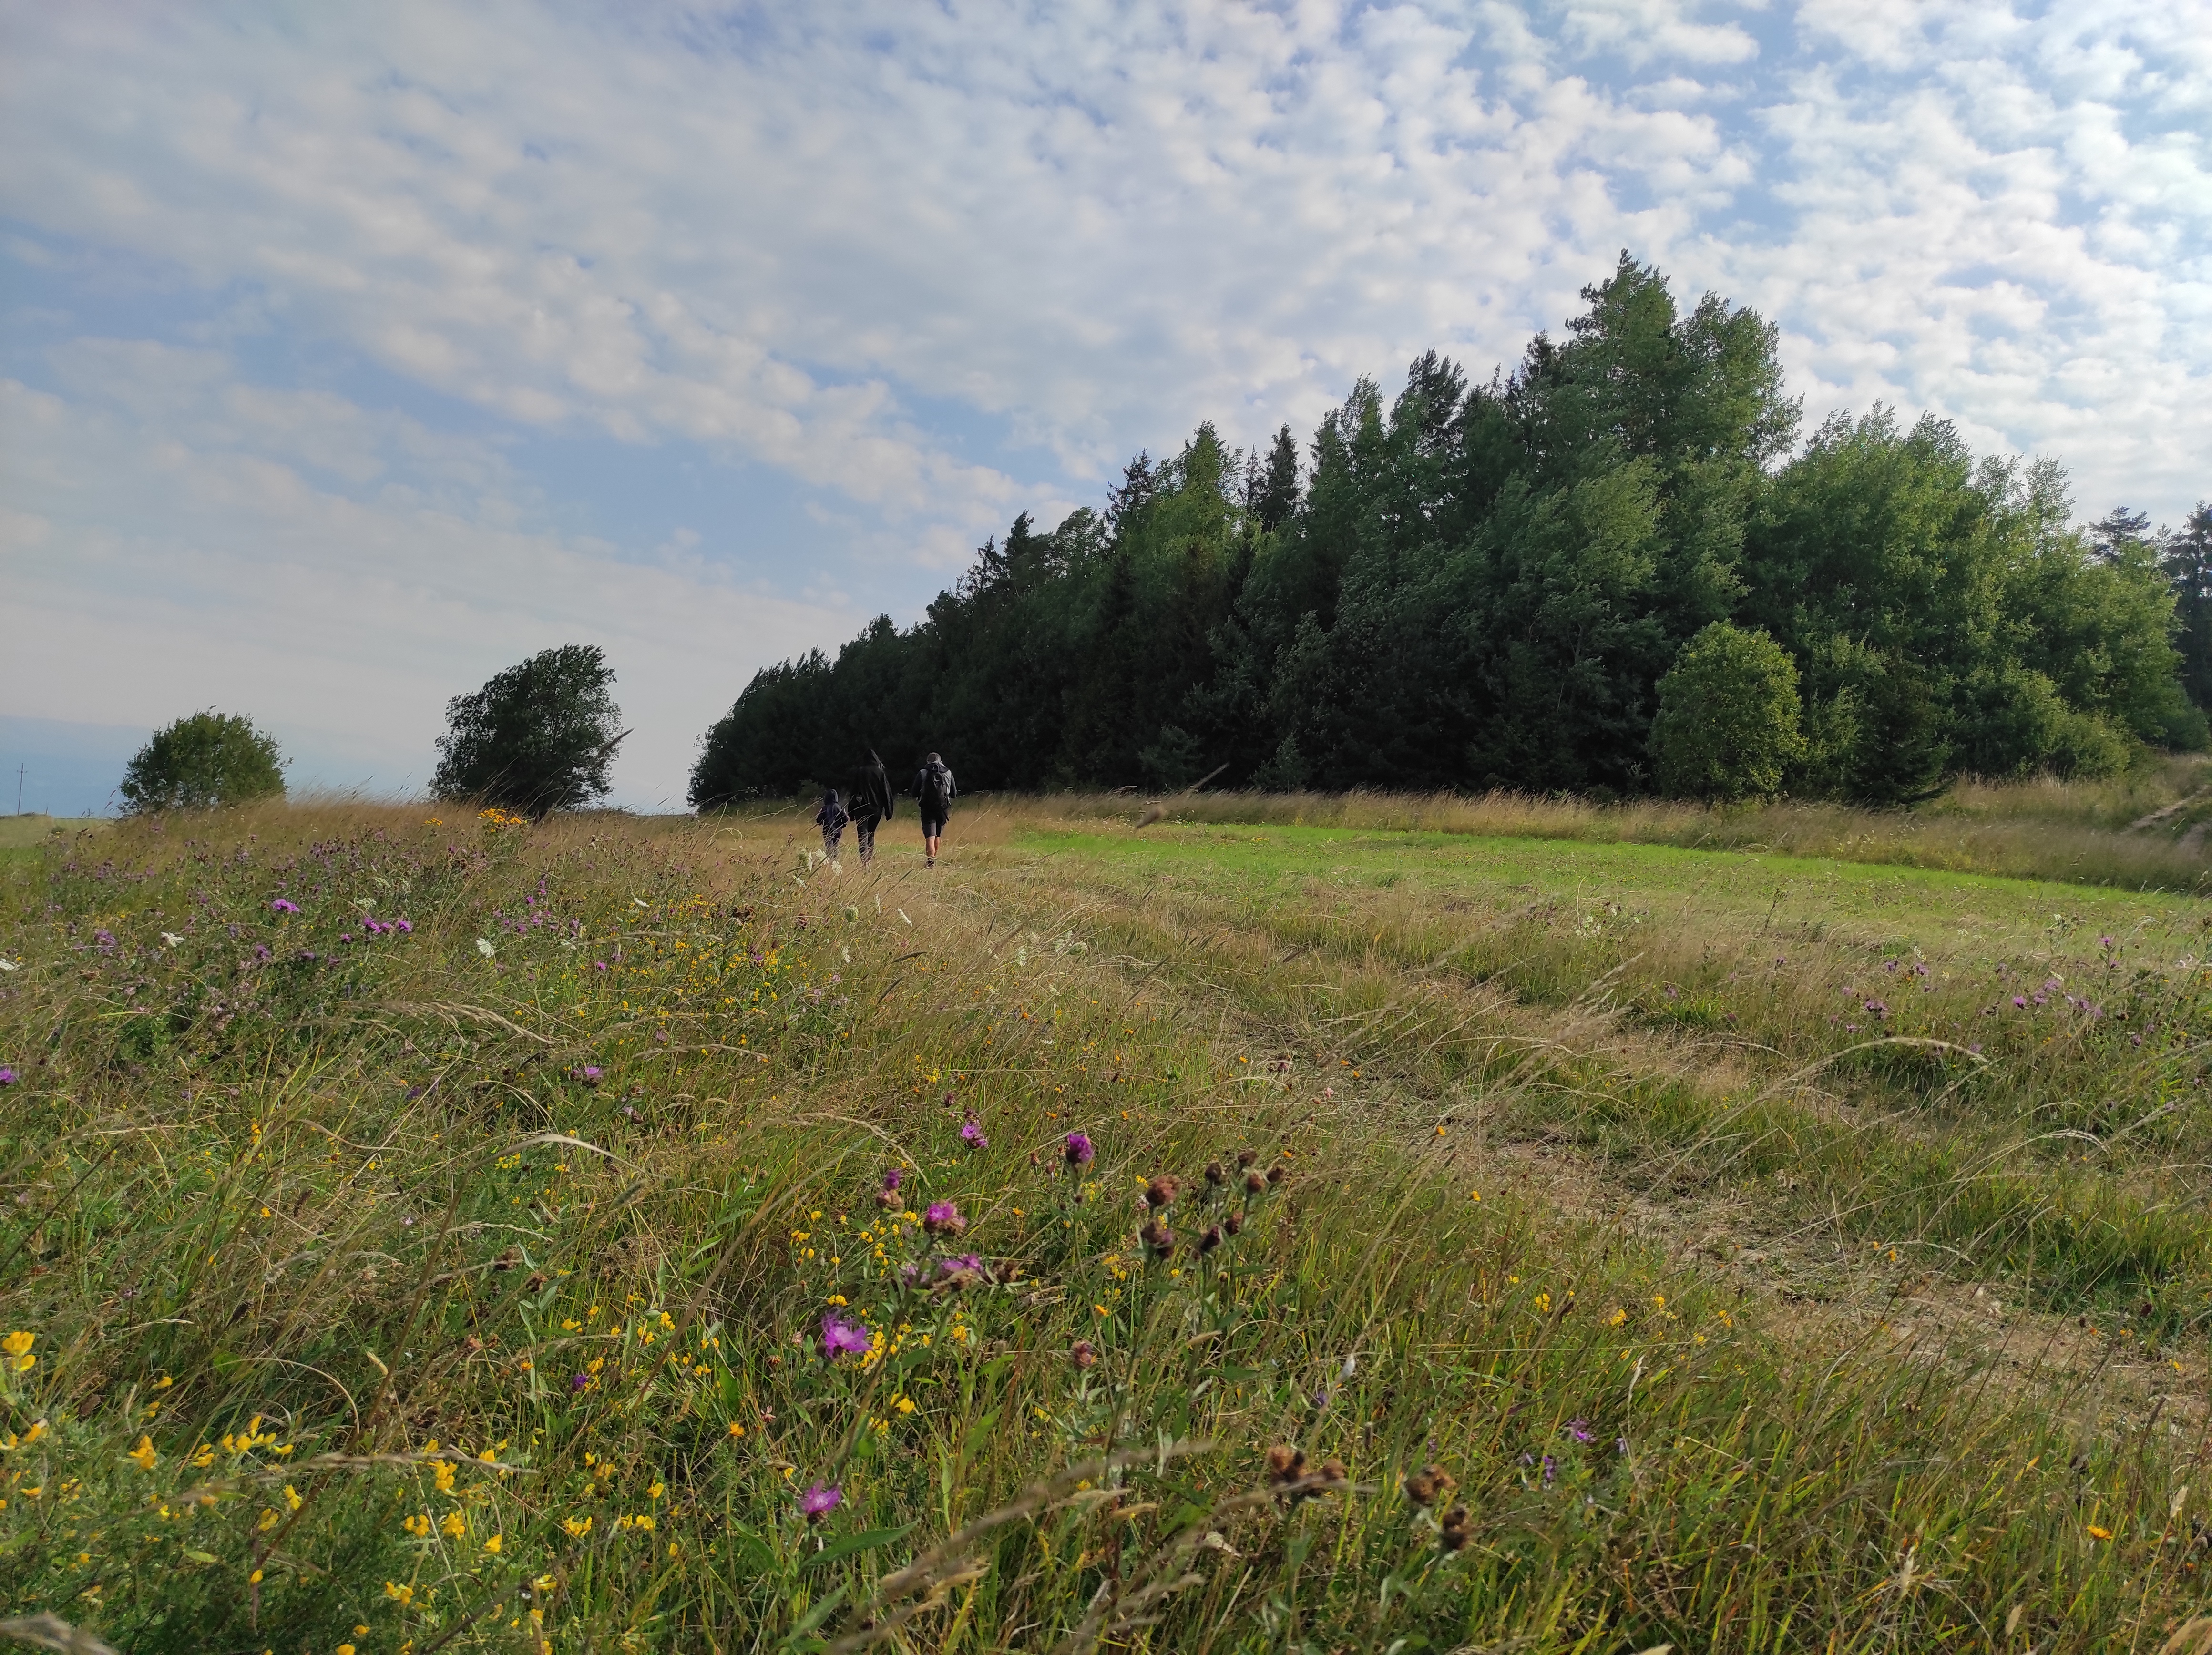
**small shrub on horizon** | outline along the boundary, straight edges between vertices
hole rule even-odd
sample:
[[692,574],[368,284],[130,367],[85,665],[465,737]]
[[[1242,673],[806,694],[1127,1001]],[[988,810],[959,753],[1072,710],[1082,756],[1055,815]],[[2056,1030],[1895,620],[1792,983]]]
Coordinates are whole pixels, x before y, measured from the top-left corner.
[[207,710],[186,717],[156,732],[131,761],[119,790],[128,815],[179,809],[204,809],[283,796],[285,761],[273,737],[258,730],[248,718]]

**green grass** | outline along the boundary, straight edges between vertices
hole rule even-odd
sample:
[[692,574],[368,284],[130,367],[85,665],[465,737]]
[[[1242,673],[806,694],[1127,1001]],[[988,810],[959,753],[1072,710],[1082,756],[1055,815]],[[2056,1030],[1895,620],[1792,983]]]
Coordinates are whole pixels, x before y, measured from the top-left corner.
[[[2178,964],[2204,913],[2192,900],[1662,846],[1291,828],[1075,824],[1064,802],[963,812],[933,874],[902,839],[869,871],[806,869],[804,837],[778,818],[469,823],[356,804],[134,825],[6,865],[0,976],[0,1323],[21,1335],[0,1390],[0,1603],[53,1611],[130,1651],[1025,1649],[2155,1649],[2203,1599],[2204,1361],[2198,968]],[[1981,1016],[1997,965],[2098,978],[2101,1016]],[[1891,959],[1929,965],[1872,1044],[1834,1009]],[[1929,1337],[1929,1319],[1978,1288],[2012,1304],[2003,1340]],[[1895,1034],[1972,1017],[1983,1053],[1929,1059]],[[1142,1240],[1142,1188],[1176,1176],[1166,1258]],[[831,1312],[867,1329],[865,1351],[825,1355]],[[1427,1506],[1406,1479],[1434,1463],[1458,1486]],[[1741,1246],[1790,1266],[1787,1292],[1733,1255]],[[1295,1446],[1309,1475],[1285,1482],[1267,1455]],[[932,1203],[955,1203],[963,1228],[927,1232]],[[811,1521],[799,1496],[819,1483],[841,1500]]]

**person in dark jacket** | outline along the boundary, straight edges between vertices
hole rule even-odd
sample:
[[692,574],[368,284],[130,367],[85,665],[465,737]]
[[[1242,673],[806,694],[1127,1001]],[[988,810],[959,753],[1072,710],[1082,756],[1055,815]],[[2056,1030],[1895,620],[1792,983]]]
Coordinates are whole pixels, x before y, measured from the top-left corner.
[[825,791],[814,821],[822,828],[824,858],[834,864],[837,861],[839,846],[843,829],[849,818],[835,788]]
[[878,822],[894,817],[896,803],[885,767],[880,758],[872,749],[866,760],[855,768],[849,791],[848,805],[860,860],[864,865],[872,861],[875,834]]
[[929,752],[916,776],[915,785],[925,845],[926,865],[933,866],[940,849],[940,838],[949,818],[951,804],[957,792],[952,775],[936,751]]

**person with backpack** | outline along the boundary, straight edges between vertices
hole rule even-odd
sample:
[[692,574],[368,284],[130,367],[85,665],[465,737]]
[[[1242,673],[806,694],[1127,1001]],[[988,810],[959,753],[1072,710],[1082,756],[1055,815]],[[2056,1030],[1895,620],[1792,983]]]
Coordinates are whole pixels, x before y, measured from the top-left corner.
[[941,836],[949,817],[951,804],[957,793],[954,778],[936,751],[929,752],[916,776],[915,786],[925,844],[926,865],[933,867],[939,851]]
[[878,755],[871,749],[866,760],[857,767],[853,777],[849,797],[849,807],[861,864],[865,865],[872,861],[875,834],[879,821],[892,818],[896,807],[885,767]]
[[836,789],[832,788],[825,791],[814,821],[822,828],[824,858],[834,864],[837,864],[839,846],[844,827],[849,819]]

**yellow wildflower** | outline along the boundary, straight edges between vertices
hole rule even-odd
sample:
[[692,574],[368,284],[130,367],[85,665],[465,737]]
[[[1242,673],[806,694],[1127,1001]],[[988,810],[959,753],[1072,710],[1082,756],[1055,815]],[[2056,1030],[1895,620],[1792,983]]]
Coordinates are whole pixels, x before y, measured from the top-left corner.
[[0,1352],[4,1352],[16,1371],[25,1372],[33,1366],[37,1359],[31,1352],[37,1336],[27,1331],[15,1331],[0,1339]]
[[437,1492],[450,1493],[454,1487],[455,1473],[454,1467],[451,1462],[441,1461],[434,1465],[434,1476]]
[[403,1519],[403,1527],[408,1533],[417,1537],[427,1537],[431,1531],[432,1520],[427,1513],[408,1516]]
[[386,1597],[397,1602],[404,1607],[410,1605],[414,1598],[415,1590],[411,1585],[401,1585],[387,1580],[385,1585],[385,1591]]
[[495,1534],[489,1538],[483,1544],[483,1549],[485,1552],[496,1555],[502,1550],[503,1537],[501,1535]]
[[127,1457],[135,1461],[142,1470],[149,1472],[155,1469],[158,1456],[148,1435],[142,1434],[138,1443]]
[[289,1509],[295,1511],[299,1510],[304,1503],[303,1497],[300,1495],[293,1486],[288,1483],[284,1487],[283,1492]]
[[567,1518],[562,1520],[562,1527],[571,1537],[581,1537],[589,1532],[594,1520],[587,1515],[581,1518]]
[[465,1535],[467,1526],[465,1517],[457,1510],[448,1513],[440,1525],[441,1531],[449,1537],[457,1539]]

